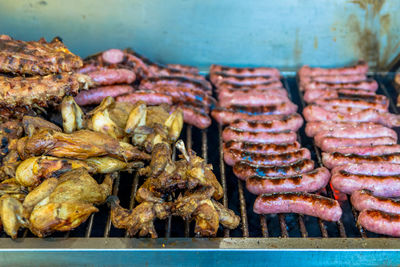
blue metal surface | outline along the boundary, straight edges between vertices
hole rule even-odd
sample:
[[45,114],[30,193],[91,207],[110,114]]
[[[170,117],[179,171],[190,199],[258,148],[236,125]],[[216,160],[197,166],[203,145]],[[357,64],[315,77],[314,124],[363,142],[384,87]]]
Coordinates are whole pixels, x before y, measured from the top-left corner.
[[295,251],[279,251],[275,250],[269,251],[241,251],[229,250],[224,252],[211,250],[199,251],[188,250],[156,251],[131,251],[127,250],[123,251],[119,250],[113,251],[83,251],[42,251],[39,253],[35,251],[0,252],[0,264],[3,266],[142,266],[163,266],[189,266],[193,267],[200,266],[245,266],[249,267],[268,266],[322,266],[326,267],[331,266],[395,266],[400,264],[400,259],[397,251],[305,251],[301,250]]
[[192,0],[150,0],[146,1],[134,0],[85,1],[73,0],[66,1],[58,0],[1,0],[0,5],[0,32],[8,34],[18,39],[31,40],[45,36],[48,40],[55,36],[61,36],[72,50],[83,57],[111,47],[124,48],[129,46],[154,60],[164,63],[180,63],[198,66],[204,70],[212,63],[235,65],[270,65],[285,70],[292,71],[302,64],[308,64],[322,66],[336,66],[348,64],[359,58],[368,59],[372,66],[379,65],[381,70],[400,52],[400,20],[396,19],[400,5],[400,1],[392,0],[287,0],[273,1],[255,0],[251,1],[227,0]]

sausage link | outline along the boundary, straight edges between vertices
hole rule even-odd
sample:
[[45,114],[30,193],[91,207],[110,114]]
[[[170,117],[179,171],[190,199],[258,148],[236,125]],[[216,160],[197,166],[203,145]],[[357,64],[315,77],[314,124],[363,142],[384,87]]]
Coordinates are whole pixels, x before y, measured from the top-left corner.
[[309,159],[305,159],[286,165],[274,166],[276,165],[255,165],[248,162],[242,161],[239,162],[234,165],[233,170],[234,174],[240,179],[244,180],[250,177],[258,175],[259,176],[279,177],[280,176],[292,176],[311,171],[314,167],[314,161]]
[[139,101],[143,101],[144,102],[148,105],[159,105],[165,103],[171,105],[173,101],[172,102],[172,97],[167,95],[155,92],[147,91],[136,91],[136,92],[124,95],[118,96],[116,99],[117,102],[126,102],[135,103]]
[[214,73],[219,72],[227,74],[245,76],[270,76],[279,77],[280,73],[278,69],[274,68],[264,67],[256,67],[252,68],[248,67],[244,68],[232,67],[212,64],[210,67],[210,73]]
[[263,194],[257,197],[254,204],[253,211],[258,214],[293,213],[298,213],[321,218],[322,219],[328,221],[337,221],[341,218],[342,210],[339,204],[336,200],[325,197],[319,195],[301,192],[286,192],[284,193]]
[[232,123],[237,120],[245,120],[254,122],[255,121],[275,121],[279,120],[286,121],[289,117],[290,119],[290,115],[267,115],[263,114],[259,115],[249,114],[237,112],[229,109],[221,108],[216,108],[212,110],[211,114],[212,116],[219,124],[224,125]]
[[220,72],[213,72],[211,73],[210,74],[210,79],[213,84],[217,87],[222,83],[225,82],[229,82],[237,84],[244,85],[262,84],[269,83],[277,81],[281,78],[274,76],[241,76],[229,74],[227,74]]
[[104,51],[101,56],[104,62],[110,64],[117,64],[123,62],[125,56],[123,51],[118,49],[111,49]]
[[257,195],[268,193],[287,192],[314,192],[326,187],[330,179],[330,173],[328,169],[321,167],[309,172],[293,176],[271,177],[266,177],[254,176],[246,179],[246,187],[248,190],[250,192]]
[[307,123],[305,129],[306,135],[310,137],[312,137],[316,136],[319,132],[324,131],[337,129],[344,128],[351,128],[358,129],[360,133],[361,132],[375,129],[379,129],[383,126],[375,123],[365,122],[341,122],[331,121],[327,120],[329,121],[312,121]]
[[305,148],[302,148],[297,150],[286,152],[279,154],[256,153],[239,150],[234,149],[230,149],[224,150],[224,159],[226,163],[231,166],[240,161],[247,161],[252,164],[261,165],[286,165],[297,161],[303,159],[310,159],[311,155],[309,150]]
[[368,210],[378,210],[391,213],[400,214],[400,200],[396,199],[376,196],[374,196],[372,192],[368,190],[360,190],[354,191],[351,195],[351,202],[354,208],[359,211]]
[[348,67],[334,68],[316,68],[310,67],[306,65],[301,67],[299,71],[298,70],[298,75],[301,77],[311,76],[328,75],[349,75],[366,74],[368,71],[368,65],[367,63],[363,61],[359,61],[356,65]]
[[104,86],[91,89],[90,90],[80,91],[77,96],[74,97],[76,103],[81,106],[97,104],[100,104],[103,99],[108,96],[115,97],[133,92],[134,90],[135,89],[131,86],[127,85],[115,85],[111,86]]
[[132,71],[125,69],[106,69],[108,70],[103,70],[95,71],[87,73],[88,76],[90,76],[96,85],[103,85],[124,84],[129,84],[135,81],[136,77],[135,73]]
[[369,231],[377,233],[396,237],[400,237],[400,214],[393,214],[375,210],[364,210],[359,214],[357,223]]
[[232,140],[224,143],[224,151],[225,151],[229,149],[233,149],[250,152],[257,153],[262,153],[277,154],[291,151],[296,150],[300,148],[300,143],[297,142],[281,144],[276,144],[272,143],[268,144],[264,143],[248,142],[244,142],[236,141]]
[[[348,147],[346,148],[364,147],[368,148],[379,145],[391,145],[396,144],[396,140],[391,137],[384,136],[386,137],[359,138],[347,138],[325,137],[321,138],[316,141],[316,145],[321,148],[322,151],[327,152],[338,152],[337,149],[342,148]],[[354,152],[349,152],[352,153]]]
[[338,147],[334,148],[329,151],[325,151],[328,152],[338,152],[344,154],[349,154],[376,156],[385,154],[400,153],[400,145],[396,144],[392,144],[394,145],[382,145],[353,147],[355,146],[349,147]]
[[312,81],[308,83],[304,84],[301,84],[300,89],[303,91],[313,90],[324,89],[355,89],[376,92],[379,87],[378,83],[375,80],[371,79],[367,79],[367,80],[359,82],[349,83],[332,83],[320,82]]
[[383,162],[400,164],[400,153],[387,154],[383,155],[375,156],[366,156],[351,154],[343,154],[336,152],[330,153],[322,152],[322,159],[323,163],[326,167],[331,169],[338,166],[350,163],[370,163]]
[[296,131],[303,125],[303,120],[301,116],[297,113],[288,116],[285,120],[261,121],[255,121],[239,120],[235,121],[230,124],[231,127],[245,131],[258,132],[268,132],[285,131],[289,130]]
[[297,138],[297,134],[293,131],[275,132],[249,132],[240,130],[230,127],[226,127],[222,133],[222,139],[226,142],[231,140],[248,142],[269,143],[281,144],[285,143],[291,143],[295,142]]

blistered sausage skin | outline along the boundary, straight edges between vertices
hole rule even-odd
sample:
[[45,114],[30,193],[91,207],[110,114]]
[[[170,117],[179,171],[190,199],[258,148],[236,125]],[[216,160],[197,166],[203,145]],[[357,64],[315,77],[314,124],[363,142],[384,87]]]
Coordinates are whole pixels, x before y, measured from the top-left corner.
[[301,85],[300,89],[303,91],[313,90],[324,89],[354,89],[365,90],[369,91],[376,92],[379,87],[378,83],[375,80],[371,79],[367,79],[367,80],[359,82],[349,83],[331,83],[312,81],[308,83],[302,84]]
[[217,93],[218,99],[229,98],[240,98],[247,97],[251,95],[256,95],[265,98],[265,94],[267,96],[271,96],[271,95],[283,97],[288,97],[288,93],[286,89],[282,88],[260,89],[237,89],[221,88],[216,91]]
[[253,164],[258,165],[286,165],[297,161],[303,159],[311,159],[310,151],[306,148],[302,148],[297,150],[286,152],[279,154],[256,153],[233,149],[224,149],[224,159],[226,163],[231,166],[240,161],[247,161]]
[[220,72],[233,75],[248,76],[270,76],[279,77],[280,73],[278,69],[274,68],[266,67],[253,67],[255,68],[247,67],[243,68],[235,67],[231,67],[214,64],[210,66],[210,73]]
[[108,96],[115,97],[126,94],[131,93],[134,91],[134,87],[127,85],[114,85],[110,86],[105,86],[99,87],[84,91],[80,91],[77,96],[73,97],[78,105],[83,106],[87,105],[100,104],[103,99]]
[[388,197],[400,197],[400,175],[388,175],[384,176],[376,175],[356,174],[348,172],[344,170],[336,170],[332,172],[331,183],[333,187],[343,193],[347,194],[351,194],[355,191],[365,189],[370,190],[373,194],[377,196]]
[[[360,138],[344,138],[328,137],[324,137],[320,139],[316,143],[317,146],[321,148],[322,151],[327,152],[340,152],[336,149],[341,148],[347,148],[366,147],[368,148],[380,145],[392,145],[396,144],[396,140],[391,137],[384,137]],[[351,154],[356,154],[349,149]]]
[[297,138],[297,134],[293,131],[275,132],[251,132],[239,130],[231,127],[226,127],[222,133],[222,138],[224,142],[230,141],[230,140],[250,142],[267,143],[283,144],[284,143],[291,143],[295,142]]
[[254,176],[246,179],[246,187],[248,190],[250,192],[257,195],[269,193],[286,192],[315,192],[323,188],[328,184],[330,177],[330,173],[328,169],[321,167],[306,173],[301,174],[293,176],[272,177],[268,177]]
[[368,155],[375,156],[379,155],[396,153],[400,153],[400,145],[396,144],[392,144],[394,145],[384,145],[368,146],[364,146],[354,147],[356,146],[348,147],[339,147],[333,148],[329,151],[325,151],[328,152],[338,152],[344,154]]
[[257,94],[247,93],[243,94],[235,93],[232,97],[223,96],[219,96],[219,105],[222,107],[227,107],[236,105],[243,106],[255,106],[274,105],[278,105],[282,103],[291,102],[287,96],[283,96],[279,95],[265,93],[261,94]]
[[135,81],[136,77],[135,73],[132,71],[125,69],[108,69],[106,70],[102,70],[90,72],[87,73],[88,76],[90,76],[96,85],[103,85],[124,84],[129,84]]
[[322,159],[324,166],[331,169],[338,166],[350,163],[370,163],[383,162],[400,164],[400,153],[387,154],[383,155],[375,156],[366,156],[351,154],[342,154],[338,152],[329,153],[323,152],[322,155]]
[[274,165],[255,165],[248,162],[243,161],[239,162],[234,165],[233,170],[234,174],[240,179],[244,180],[250,177],[258,175],[259,176],[267,176],[271,177],[288,176],[292,176],[307,172],[308,172],[314,169],[314,161],[309,159],[304,159],[293,163],[292,164],[276,166]]
[[360,132],[367,131],[375,129],[379,129],[384,126],[379,124],[368,122],[346,122],[326,121],[311,121],[306,124],[305,131],[307,136],[312,137],[313,137],[319,133],[319,132],[329,130],[333,130],[339,128],[352,128],[360,130],[358,131]]
[[356,65],[348,67],[334,68],[325,68],[311,67],[306,65],[301,67],[299,71],[298,70],[298,75],[301,77],[306,76],[310,76],[331,75],[352,75],[363,74],[365,75],[368,71],[368,65],[367,63],[363,61],[359,61]]
[[227,74],[219,72],[212,72],[214,73],[210,73],[210,79],[213,84],[217,87],[222,83],[225,82],[229,82],[242,85],[246,85],[259,84],[269,83],[277,81],[279,81],[280,77],[270,76],[242,76]]
[[378,123],[386,126],[391,128],[400,126],[400,116],[398,115],[385,112],[380,112],[376,110],[372,109],[365,109],[359,112],[355,113],[344,113],[328,111],[321,107],[316,105],[309,105],[303,109],[303,115],[308,122],[313,121],[321,121],[352,122],[369,122]]
[[291,115],[285,120],[261,121],[255,121],[239,120],[235,121],[230,124],[231,127],[245,131],[258,132],[270,132],[285,131],[289,130],[296,131],[303,125],[303,119],[299,114],[295,113],[296,114]]
[[164,94],[155,92],[147,91],[136,91],[134,92],[129,94],[118,96],[116,99],[117,102],[126,102],[135,103],[139,101],[143,101],[144,102],[148,105],[159,105],[165,103],[171,105],[172,105],[173,101],[172,102],[172,97]]
[[299,149],[300,147],[300,143],[296,141],[297,142],[282,144],[272,144],[274,143],[269,144],[252,142],[247,142],[235,141],[234,140],[230,141],[224,142],[223,147],[224,151],[228,150],[229,149],[233,149],[250,152],[257,153],[263,153],[276,154],[283,153]]
[[223,108],[216,108],[212,110],[211,114],[212,116],[219,124],[224,125],[232,123],[237,120],[258,121],[276,121],[280,120],[284,122],[289,119],[291,115],[272,115],[258,114],[256,115],[237,112],[229,109]]
[[387,213],[382,211],[374,210],[365,210],[359,213],[357,222],[363,227],[369,231],[377,233],[396,237],[400,237],[400,214],[395,214]]
[[178,70],[185,73],[187,72],[196,74],[199,73],[199,69],[196,67],[187,65],[175,64],[167,64],[166,66],[169,68]]
[[367,100],[368,99],[373,99],[377,101],[387,101],[386,97],[382,95],[376,95],[375,92],[363,90],[353,89],[319,89],[315,90],[309,90],[305,91],[304,96],[304,101],[307,103],[312,103],[317,100],[321,99],[344,98],[359,98]]
[[292,213],[297,213],[317,217],[327,221],[337,221],[341,218],[342,210],[339,204],[336,200],[325,197],[319,195],[301,192],[287,192],[285,193],[276,193],[260,195],[256,199],[254,204],[253,211],[258,214]]
[[331,106],[337,106],[348,107],[365,109],[369,108],[378,110],[384,112],[388,110],[389,102],[387,101],[384,103],[372,101],[368,101],[361,99],[355,99],[337,98],[334,98],[330,99],[320,99],[313,102],[317,105],[319,105],[324,107]]
[[372,192],[368,190],[356,190],[351,195],[351,202],[354,208],[359,211],[366,210],[378,210],[391,213],[400,214],[400,200],[396,199],[376,196],[374,196]]

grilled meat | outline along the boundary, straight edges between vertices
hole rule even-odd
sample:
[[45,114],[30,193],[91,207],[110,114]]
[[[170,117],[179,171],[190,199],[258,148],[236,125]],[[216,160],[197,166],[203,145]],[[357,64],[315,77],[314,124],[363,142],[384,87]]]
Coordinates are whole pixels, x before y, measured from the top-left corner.
[[4,72],[21,74],[44,75],[55,73],[69,72],[81,67],[83,64],[82,60],[77,56],[71,53],[61,41],[60,39],[56,37],[49,43],[42,39],[38,41],[32,41],[28,42],[3,38],[0,38],[0,72]]

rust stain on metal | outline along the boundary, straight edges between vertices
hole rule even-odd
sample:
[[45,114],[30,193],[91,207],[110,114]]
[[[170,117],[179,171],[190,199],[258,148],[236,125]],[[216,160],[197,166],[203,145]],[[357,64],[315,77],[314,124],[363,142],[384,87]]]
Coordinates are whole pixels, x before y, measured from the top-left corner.
[[300,38],[299,33],[299,29],[296,29],[295,38],[295,42],[293,52],[293,56],[295,63],[300,63],[301,61],[302,48],[301,45],[299,38]]

